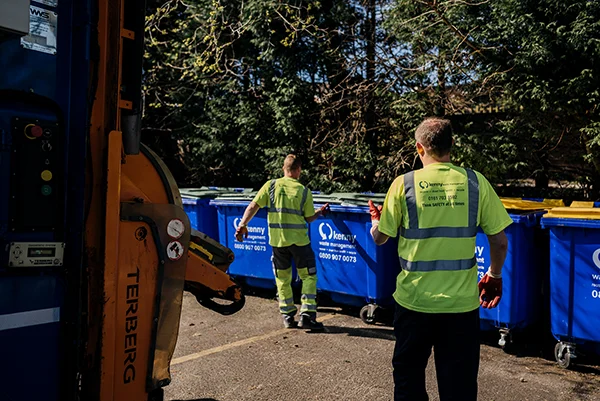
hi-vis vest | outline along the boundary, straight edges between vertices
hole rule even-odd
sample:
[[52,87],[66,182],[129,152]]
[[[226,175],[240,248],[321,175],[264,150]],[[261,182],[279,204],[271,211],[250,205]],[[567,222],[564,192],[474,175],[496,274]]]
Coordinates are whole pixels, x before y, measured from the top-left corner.
[[[456,259],[445,259],[445,251],[436,247],[429,247],[424,241],[420,247],[427,248],[420,251],[427,260],[415,259],[413,251],[399,248],[399,258],[401,267],[405,270],[413,272],[452,271],[468,270],[476,266],[476,259],[473,251],[478,228],[479,194],[479,185],[477,175],[471,169],[466,169],[466,183],[460,181],[435,183],[424,179],[419,181],[422,197],[421,207],[427,214],[427,207],[432,213],[436,207],[440,213],[448,213],[448,208],[465,207],[467,216],[452,221],[445,216],[440,216],[431,220],[447,223],[448,225],[429,226],[425,223],[420,225],[419,220],[417,193],[415,185],[415,172],[412,171],[404,175],[404,194],[407,208],[408,220],[408,227],[401,226],[399,233],[400,237],[407,240],[443,239],[465,239],[461,245],[470,253],[472,257]],[[466,199],[458,196],[462,188],[467,191]],[[430,186],[440,188],[438,192],[429,191]]]
[[284,178],[270,181],[269,192],[268,225],[269,229],[270,245],[280,247],[284,246],[297,245],[302,246],[310,243],[308,235],[308,227],[305,217],[305,207],[309,194],[309,190],[297,181]]
[[484,177],[472,170],[460,168],[449,163],[436,163],[398,177],[391,186],[386,197],[379,225],[379,231],[391,237],[398,237],[398,255],[402,270],[398,276],[394,298],[401,305],[412,310],[429,313],[443,313],[468,312],[478,308],[477,263],[475,256],[475,239],[480,224],[489,235],[497,234],[512,222],[490,184]]

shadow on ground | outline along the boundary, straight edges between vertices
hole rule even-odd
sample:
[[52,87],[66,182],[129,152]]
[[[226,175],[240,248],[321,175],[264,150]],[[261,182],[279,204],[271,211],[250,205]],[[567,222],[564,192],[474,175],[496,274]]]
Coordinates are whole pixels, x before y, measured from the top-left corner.
[[[524,330],[512,330],[511,339],[504,348],[504,351],[518,358],[536,357],[555,363],[554,348],[557,342],[550,333],[550,329],[548,316],[544,316],[541,323],[535,324]],[[377,308],[374,322],[367,328],[358,328],[330,326],[325,323],[326,334],[346,334],[350,336],[395,340],[393,329],[394,306]],[[331,313],[360,318],[361,306],[342,305],[331,300],[326,293],[318,293],[318,314],[326,314]],[[578,348],[578,356],[568,369],[576,372],[600,374],[600,355],[585,352],[585,350]],[[500,337],[498,329],[493,328],[481,332],[481,344],[497,348],[502,348],[497,344]],[[244,286],[245,294],[263,298],[277,300],[276,289],[263,289]],[[300,287],[296,281],[293,285],[295,302],[300,305]]]
[[[325,324],[325,331],[318,334],[345,334],[349,336],[356,337],[383,339],[392,341],[396,340],[392,329],[380,328],[358,328],[350,327],[334,326]],[[313,332],[307,332],[310,334]]]

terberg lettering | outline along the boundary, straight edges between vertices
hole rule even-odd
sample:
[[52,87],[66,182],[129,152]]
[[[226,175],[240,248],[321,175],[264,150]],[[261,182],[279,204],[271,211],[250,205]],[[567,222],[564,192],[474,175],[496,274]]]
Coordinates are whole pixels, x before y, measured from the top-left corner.
[[126,288],[126,301],[127,305],[125,323],[125,329],[126,333],[124,339],[125,348],[124,355],[125,354],[123,380],[124,384],[128,384],[135,380],[135,373],[136,375],[135,365],[137,345],[138,308],[139,286],[139,267],[135,273],[131,273],[127,274],[128,279],[135,279],[135,284],[128,284]]

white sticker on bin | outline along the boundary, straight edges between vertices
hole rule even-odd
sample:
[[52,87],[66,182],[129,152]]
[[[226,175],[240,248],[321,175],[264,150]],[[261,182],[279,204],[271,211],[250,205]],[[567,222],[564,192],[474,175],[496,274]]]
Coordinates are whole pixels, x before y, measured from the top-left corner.
[[349,234],[338,231],[333,223],[325,222],[321,222],[318,227],[320,239],[318,245],[318,258],[321,262],[328,261],[347,263],[353,264],[357,263],[360,259],[356,250],[357,242],[356,240],[357,236],[353,234]]
[[[243,242],[235,241],[233,245],[234,250],[239,251],[264,252],[268,252],[268,245],[267,230],[266,226],[254,226],[247,225],[248,233],[248,237],[243,239]],[[236,231],[241,220],[240,216],[233,219],[233,226]]]
[[600,269],[600,248],[593,253],[593,261],[596,267]]

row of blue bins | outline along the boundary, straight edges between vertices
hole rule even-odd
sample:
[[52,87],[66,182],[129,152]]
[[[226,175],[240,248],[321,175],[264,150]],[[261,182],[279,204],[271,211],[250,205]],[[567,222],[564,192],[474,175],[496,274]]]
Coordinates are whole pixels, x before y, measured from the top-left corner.
[[[561,366],[568,367],[577,355],[577,347],[600,353],[600,222],[600,209],[565,208],[562,201],[547,200],[503,198],[503,203],[514,223],[505,230],[509,242],[509,248],[503,270],[503,299],[496,309],[480,309],[482,330],[499,330],[501,347],[510,344],[513,332],[526,329],[540,322],[545,308],[545,301],[549,299],[551,330],[558,343],[555,349],[555,357]],[[317,262],[318,291],[340,305],[362,306],[360,317],[367,323],[375,322],[377,308],[392,306],[396,275],[400,270],[396,252],[397,242],[393,239],[381,247],[375,245],[369,234],[371,223],[366,202],[370,199],[383,204],[383,194],[332,194],[327,196],[314,194],[315,207],[328,201],[332,212],[309,225],[309,234]],[[268,243],[267,216],[266,209],[261,209],[249,224],[249,238],[242,243],[235,241],[234,233],[245,209],[256,193],[246,189],[221,189],[218,194],[205,188],[201,200],[195,200],[196,216],[207,216],[206,220],[197,222],[199,229],[234,250],[236,258],[229,268],[229,274],[252,287],[275,289],[275,284],[271,262],[271,248]],[[479,232],[476,241],[476,256],[480,278],[490,265],[489,245],[485,233]],[[183,189],[182,193],[193,199],[193,194]],[[209,228],[203,228],[202,224],[210,224]]]
[[[366,202],[369,198],[365,195],[346,195],[346,199],[333,194],[326,197],[313,194],[316,207],[325,202],[330,203],[331,212],[309,225],[309,235],[316,258],[318,279],[317,284],[318,291],[326,294],[332,301],[343,305],[362,306],[361,317],[368,322],[373,322],[378,305],[392,305],[393,301],[392,294],[395,287],[395,278],[400,270],[396,251],[397,243],[390,241],[381,247],[376,246],[369,234],[371,223]],[[240,194],[239,196],[220,197],[210,202],[218,210],[219,242],[234,250],[236,258],[229,268],[229,274],[250,286],[271,289],[276,288],[271,261],[272,250],[269,245],[267,215],[266,209],[261,209],[248,225],[249,237],[242,242],[235,241],[234,233],[245,210],[254,194]],[[379,202],[384,202],[380,194]]]

